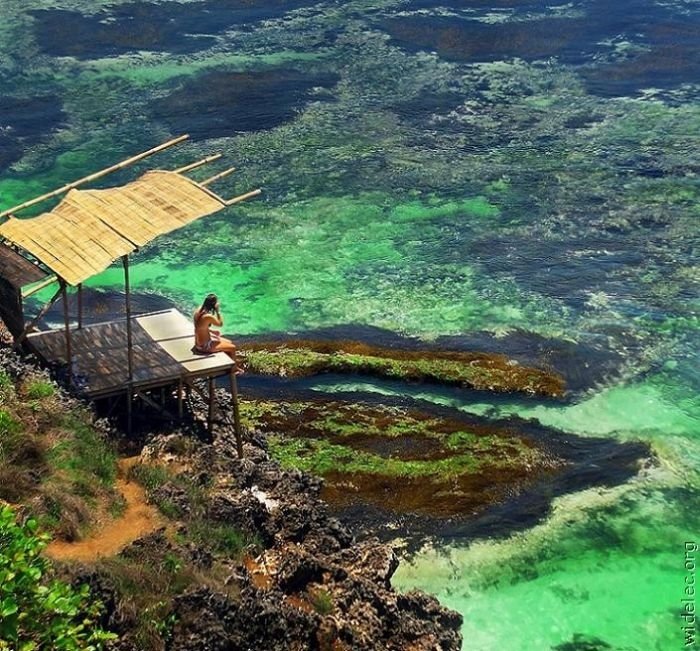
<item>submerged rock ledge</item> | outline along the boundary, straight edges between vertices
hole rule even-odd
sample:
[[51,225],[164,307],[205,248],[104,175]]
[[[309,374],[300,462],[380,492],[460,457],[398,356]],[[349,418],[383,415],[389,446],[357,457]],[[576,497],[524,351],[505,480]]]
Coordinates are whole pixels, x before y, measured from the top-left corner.
[[424,381],[447,385],[455,385],[470,389],[506,393],[522,393],[555,398],[562,397],[565,391],[565,380],[556,372],[522,365],[504,355],[495,353],[433,350],[401,350],[380,347],[357,341],[334,341],[289,339],[283,341],[245,342],[241,348],[251,373],[292,377],[306,377],[326,372],[360,374],[399,380]]
[[261,441],[281,465],[323,477],[321,496],[334,514],[361,536],[376,536],[385,541],[400,541],[408,555],[427,542],[507,536],[536,524],[548,515],[555,497],[595,486],[612,486],[628,481],[653,455],[645,442],[620,442],[612,438],[582,437],[516,417],[498,420],[474,415],[420,400],[351,392],[329,400],[290,383],[283,386],[248,387],[240,412],[250,434]]

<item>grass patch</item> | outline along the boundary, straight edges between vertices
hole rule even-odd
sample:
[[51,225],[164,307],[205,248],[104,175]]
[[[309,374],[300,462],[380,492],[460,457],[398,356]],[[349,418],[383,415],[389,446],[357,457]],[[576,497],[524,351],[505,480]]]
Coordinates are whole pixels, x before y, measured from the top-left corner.
[[446,459],[427,461],[395,459],[357,450],[320,439],[286,438],[282,436],[273,436],[269,438],[271,454],[286,468],[297,468],[316,475],[323,475],[333,472],[374,474],[395,477],[432,477],[438,475],[443,477],[476,471],[481,463],[478,457],[473,453],[457,454]]
[[56,391],[54,385],[49,381],[38,379],[27,382],[23,388],[23,392],[28,399],[37,400],[55,396]]
[[138,464],[129,469],[129,479],[132,479],[142,485],[147,491],[151,492],[162,486],[169,481],[172,475],[170,471],[164,466],[142,464]]
[[76,405],[68,406],[61,400],[58,389],[41,374],[30,374],[17,385],[5,371],[0,372],[0,498],[13,503],[24,503],[44,528],[58,537],[69,540],[77,539],[88,531],[97,513],[104,509],[109,510],[118,497],[115,488],[116,470],[116,455],[110,444],[91,424],[92,415],[88,410]]
[[185,560],[175,552],[163,549],[147,550],[136,558],[119,556],[99,562],[97,568],[100,573],[107,576],[113,583],[119,596],[116,606],[116,618],[128,626],[130,641],[143,651],[161,651],[164,647],[164,643],[170,638],[175,619],[172,609],[173,598],[198,582],[198,577]]
[[[244,550],[253,545],[258,546],[259,541],[250,535],[234,527],[209,520],[207,516],[208,496],[210,485],[202,484],[185,474],[174,475],[167,467],[140,464],[131,468],[130,477],[144,486],[149,493],[149,497],[165,517],[172,520],[179,520],[185,524],[180,542],[191,542],[216,554],[222,554],[229,558],[240,558]],[[168,485],[186,500],[186,506],[160,494],[157,490]]]
[[[65,473],[75,485],[82,487],[94,483],[95,478],[103,487],[111,487],[115,483],[117,471],[116,464],[117,458],[115,452],[109,443],[87,423],[76,416],[68,415],[62,419],[62,428],[65,434],[59,442],[49,450],[47,457],[50,467],[56,472]],[[91,494],[96,494],[96,490],[92,490]]]
[[226,524],[214,523],[204,519],[194,519],[188,523],[186,536],[187,540],[216,552],[224,554],[228,557],[240,560],[248,548],[252,546],[257,548],[261,547],[260,541],[255,537],[241,531],[236,528]]
[[141,651],[161,651],[167,647],[177,621],[173,608],[173,600],[179,595],[198,586],[207,586],[232,598],[238,597],[238,588],[229,582],[230,569],[228,565],[216,562],[206,570],[197,569],[181,550],[169,543],[164,536],[154,535],[146,546],[131,548],[121,555],[98,561],[95,569],[114,585],[118,596],[112,617],[119,623],[121,630],[128,631],[121,638]]
[[324,589],[317,589],[310,592],[309,601],[316,612],[322,616],[330,615],[334,611],[335,607],[332,597],[328,591]]
[[14,385],[11,379],[7,373],[0,368],[0,404],[2,404],[9,399],[11,399],[14,394]]
[[121,494],[115,494],[109,502],[107,509],[107,511],[112,518],[115,519],[122,517],[124,515],[126,508],[126,501]]
[[7,462],[12,454],[17,448],[20,442],[21,436],[21,424],[6,410],[0,408],[0,462]]

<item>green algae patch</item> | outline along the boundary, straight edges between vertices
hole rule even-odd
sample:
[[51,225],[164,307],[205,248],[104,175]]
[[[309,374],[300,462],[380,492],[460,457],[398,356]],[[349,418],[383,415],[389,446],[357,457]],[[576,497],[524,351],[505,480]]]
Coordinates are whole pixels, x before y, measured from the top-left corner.
[[401,380],[422,381],[451,385],[457,385],[476,390],[525,393],[551,397],[561,397],[565,390],[564,379],[556,373],[520,365],[504,355],[488,353],[446,351],[410,351],[382,348],[351,341],[329,342],[305,340],[248,344],[241,347],[250,371],[257,374],[293,377],[306,377],[326,372],[362,374]]
[[479,196],[459,201],[449,201],[430,206],[421,201],[415,201],[399,204],[390,210],[389,218],[395,221],[404,221],[415,222],[419,220],[425,220],[463,215],[481,218],[489,218],[498,216],[500,212],[499,208],[483,196]]
[[359,504],[370,505],[400,513],[415,513],[432,517],[449,517],[477,513],[558,467],[562,463],[517,432],[429,414],[413,409],[332,401],[244,401],[241,405],[241,414],[249,430],[267,434],[271,454],[286,468],[296,468],[325,478],[323,497],[335,507],[342,508]]

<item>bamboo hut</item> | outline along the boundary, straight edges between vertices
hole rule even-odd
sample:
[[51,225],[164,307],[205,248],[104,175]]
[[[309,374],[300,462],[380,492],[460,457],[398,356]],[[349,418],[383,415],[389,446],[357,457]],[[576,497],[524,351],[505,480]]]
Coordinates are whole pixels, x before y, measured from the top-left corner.
[[[215,407],[214,379],[229,375],[239,453],[242,454],[234,363],[224,352],[203,356],[192,351],[193,337],[191,320],[174,309],[138,315],[132,314],[129,263],[130,255],[158,237],[261,193],[258,189],[230,199],[222,198],[207,186],[234,172],[231,167],[198,183],[184,174],[221,158],[219,153],[174,170],[153,169],[123,186],[105,189],[81,189],[77,188],[184,141],[185,135],[0,213],[0,274],[0,315],[15,339],[15,345],[28,347],[47,363],[66,365],[68,381],[77,392],[92,400],[110,400],[114,406],[123,400],[126,405],[128,426],[131,430],[133,401],[139,400],[165,412],[164,399],[159,403],[158,394],[165,395],[167,389],[177,390],[179,417],[183,411],[183,393],[188,390],[198,391],[208,402],[208,429],[212,431]],[[120,259],[124,270],[125,318],[84,326],[82,303],[83,282],[113,264]],[[54,283],[59,286],[51,299],[29,323],[25,323],[22,299]],[[63,328],[37,331],[37,324],[59,298],[63,304]],[[51,211],[24,220],[14,216],[17,212],[53,197],[63,197]],[[69,286],[77,291],[77,320],[70,318],[68,307]],[[197,379],[205,379],[206,392],[198,386]]]

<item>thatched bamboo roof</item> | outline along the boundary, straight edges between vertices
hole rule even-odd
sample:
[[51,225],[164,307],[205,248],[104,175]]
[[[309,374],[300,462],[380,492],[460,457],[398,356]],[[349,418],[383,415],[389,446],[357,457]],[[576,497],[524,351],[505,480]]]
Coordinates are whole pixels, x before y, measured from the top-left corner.
[[205,187],[176,172],[152,170],[125,186],[99,190],[71,190],[53,210],[29,219],[11,218],[0,226],[0,237],[24,249],[70,285],[76,285],[105,269],[121,256],[129,254],[159,236],[172,231],[223,208],[230,204]]

